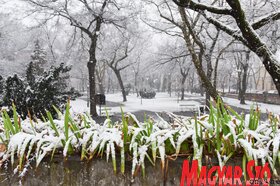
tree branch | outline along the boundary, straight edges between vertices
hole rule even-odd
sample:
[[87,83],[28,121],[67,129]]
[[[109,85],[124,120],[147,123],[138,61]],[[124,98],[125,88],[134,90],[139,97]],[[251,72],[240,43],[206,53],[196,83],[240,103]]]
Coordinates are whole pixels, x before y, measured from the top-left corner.
[[201,3],[197,3],[191,0],[173,0],[173,2],[179,6],[191,9],[195,11],[201,12],[202,11],[208,11],[212,13],[226,15],[230,15],[232,14],[232,10],[230,9],[217,7],[209,5],[206,5]]
[[257,21],[253,23],[252,24],[253,29],[257,30],[258,29],[268,24],[273,21],[279,20],[280,18],[280,11],[276,12],[275,12]]

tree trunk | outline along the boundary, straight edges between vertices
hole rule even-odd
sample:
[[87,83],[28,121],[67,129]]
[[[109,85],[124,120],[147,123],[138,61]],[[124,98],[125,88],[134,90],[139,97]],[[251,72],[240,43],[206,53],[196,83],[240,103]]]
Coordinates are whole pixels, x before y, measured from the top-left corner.
[[[209,81],[210,79],[210,83],[212,80],[212,74],[213,70],[211,62],[211,55],[205,55],[206,60],[207,64],[207,77]],[[206,89],[205,99],[205,103],[207,107],[205,108],[210,108],[210,103],[211,97],[208,91]],[[215,85],[214,88],[216,89]]]
[[85,88],[86,86],[84,85],[88,84],[86,82],[88,81],[83,77],[82,76],[81,82],[82,86],[81,84],[81,91],[84,92],[85,92]]
[[[243,37],[239,37],[236,33],[226,29],[224,25],[210,18],[206,19],[217,27],[226,32],[243,43],[261,59],[263,64],[268,72],[272,78],[280,97],[280,67],[279,60],[277,60],[271,51],[265,43],[259,36],[255,30],[262,27],[263,22],[261,23],[255,28],[247,21],[246,15],[241,5],[241,1],[237,0],[226,0],[227,3],[231,8],[228,13],[234,18],[237,25]],[[206,7],[200,8],[196,6],[190,7],[190,1],[181,1],[186,3],[185,7],[191,8],[193,10],[198,12],[202,11],[203,13]],[[266,21],[267,24],[270,21]]]
[[246,19],[245,13],[244,12],[239,1],[233,0],[226,0],[229,5],[231,6],[234,11],[231,12],[233,16],[236,21],[238,27],[239,27],[243,37],[246,39],[248,48],[256,54],[257,54],[260,59],[262,59],[262,62],[268,72],[272,78],[278,92],[278,93],[280,97],[280,67],[279,60],[276,59],[269,48],[268,47],[260,38]]
[[245,104],[245,97],[247,86],[247,79],[248,67],[249,67],[248,63],[247,63],[243,65],[243,74],[241,86],[240,99],[240,104]]
[[99,82],[99,89],[101,94],[102,94],[106,93],[104,92],[104,88],[102,82]]
[[121,90],[123,98],[123,102],[126,102],[127,101],[125,89],[123,83],[120,72],[119,70],[115,70],[114,68],[114,71],[118,80]]
[[229,75],[228,88],[228,93],[232,92],[231,91],[231,80],[232,74]]
[[99,93],[104,94],[105,93],[102,81],[102,77],[101,79],[100,77],[97,73],[98,85],[99,89]]
[[224,95],[225,89],[225,80],[223,80],[222,83],[222,92]]
[[238,98],[240,101],[241,97],[241,77],[242,73],[240,72],[238,72],[238,76],[237,89],[236,91],[238,92]]
[[219,60],[217,59],[215,63],[214,72],[214,76],[213,85],[216,90],[217,90],[217,83],[218,69]]
[[96,60],[91,55],[90,60],[87,65],[88,69],[89,77],[89,86],[90,98],[89,96],[90,102],[90,114],[93,118],[94,117],[98,116],[96,110],[96,104],[95,95],[96,91],[95,84],[95,72]]
[[[212,83],[207,77],[204,70],[203,71],[202,60],[203,52],[204,54],[203,48],[200,48],[200,52],[198,56],[197,53],[193,44],[190,33],[188,33],[188,28],[186,24],[188,21],[186,17],[186,13],[184,8],[180,7],[179,6],[179,10],[183,23],[183,27],[181,28],[184,38],[186,46],[191,55],[192,59],[192,61],[197,71],[197,73],[200,78],[202,85],[205,89],[208,94],[216,101],[218,100],[219,95],[218,93],[212,84]],[[203,91],[202,89],[201,94],[203,97]]]
[[134,90],[137,94],[137,98],[138,96],[138,87],[137,89],[138,83],[137,82],[138,76],[138,72],[135,72],[134,75]]
[[199,81],[200,89],[200,95],[203,96],[204,96],[204,92],[205,92],[203,84],[203,82]]
[[184,87],[187,75],[186,75],[182,77],[181,86],[181,100],[184,100],[184,97],[185,87]]
[[248,62],[249,64],[250,55],[250,51],[247,51],[246,54],[246,60],[245,64],[240,63],[242,64],[241,65],[243,69],[243,74],[240,92],[240,104],[245,104],[245,97],[247,86],[247,78],[249,66]]
[[190,85],[191,83],[191,94],[193,94],[194,86],[194,79],[195,73],[193,71],[191,80]]
[[138,74],[140,72],[138,72],[134,74],[136,75],[135,76],[134,79],[135,77],[134,82],[134,87],[137,97],[139,97],[138,83]]
[[108,80],[107,85],[108,83],[107,88],[107,93],[111,92],[110,91],[111,84],[111,80],[110,75],[108,75],[108,79],[106,80]]
[[[96,59],[96,50],[97,46],[98,34],[97,34],[100,30],[102,22],[102,20],[99,16],[96,21],[96,25],[95,32],[92,36],[91,32],[89,35],[91,39],[91,43],[89,51],[89,61],[87,65],[88,69],[89,76],[89,80],[90,104],[90,115],[93,117],[99,116],[98,115],[96,111],[96,103],[95,96],[96,92],[95,81],[95,72],[97,60]],[[103,6],[107,5],[106,4],[106,2],[104,2]]]
[[172,78],[171,80],[171,74],[169,74],[168,77],[168,91],[170,98],[171,96],[171,92],[172,90],[171,91],[172,85],[172,80],[171,82]]

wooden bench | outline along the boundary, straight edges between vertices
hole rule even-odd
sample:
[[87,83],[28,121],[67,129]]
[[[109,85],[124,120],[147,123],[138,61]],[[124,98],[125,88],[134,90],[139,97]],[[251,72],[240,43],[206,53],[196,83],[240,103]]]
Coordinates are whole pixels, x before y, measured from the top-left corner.
[[180,105],[180,110],[183,111],[189,111],[196,112],[198,115],[199,117],[200,115],[205,113],[206,106],[205,105],[201,105],[187,104],[180,104],[179,107]]
[[179,107],[180,105],[180,110],[183,111],[197,111],[198,110],[197,105],[191,104],[180,104]]
[[115,114],[112,112],[112,108],[109,108],[101,107],[101,112],[100,112],[99,108],[100,109],[99,107],[98,110],[99,116],[100,114],[101,113],[101,116],[107,116],[106,110],[107,111],[109,116],[113,116]]

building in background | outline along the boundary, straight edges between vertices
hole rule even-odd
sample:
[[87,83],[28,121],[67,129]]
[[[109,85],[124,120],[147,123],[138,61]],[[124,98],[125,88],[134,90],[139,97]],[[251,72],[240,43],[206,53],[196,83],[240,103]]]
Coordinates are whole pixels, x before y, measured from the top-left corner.
[[273,80],[266,70],[264,66],[263,65],[260,69],[258,80],[259,79],[257,82],[257,86],[256,89],[259,91],[273,91],[275,90],[276,92],[276,88],[274,84]]

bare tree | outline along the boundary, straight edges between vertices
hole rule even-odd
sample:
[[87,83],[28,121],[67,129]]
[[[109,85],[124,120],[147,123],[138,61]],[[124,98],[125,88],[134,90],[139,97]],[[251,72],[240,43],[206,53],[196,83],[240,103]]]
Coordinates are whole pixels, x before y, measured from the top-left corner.
[[105,75],[107,64],[103,62],[100,61],[97,65],[96,68],[96,73],[97,81],[99,89],[99,93],[103,94],[105,93],[104,88],[104,82],[103,84],[105,76]]
[[189,72],[192,66],[191,63],[190,54],[185,50],[184,43],[180,43],[180,41],[178,41],[174,44],[164,44],[159,50],[162,52],[158,53],[159,58],[157,64],[156,62],[156,66],[163,66],[165,65],[167,69],[169,69],[179,67],[178,71],[181,77],[180,85],[181,93],[181,100],[184,100],[185,88],[185,83],[187,78],[189,74]]
[[[199,26],[200,15],[196,15],[193,19],[185,9],[181,7],[175,8],[169,3],[165,0],[159,5],[153,2],[150,2],[156,6],[159,14],[162,19],[169,23],[169,26],[165,26],[170,29],[171,27],[173,32],[169,32],[168,29],[158,29],[165,33],[173,36],[180,37],[185,40],[185,45],[192,59],[192,61],[196,69],[197,73],[200,78],[202,85],[210,96],[215,100],[217,100],[219,96],[217,91],[213,85],[210,78],[209,80],[203,66],[203,62],[205,57],[206,51],[206,47],[199,35],[203,28],[201,25]],[[157,29],[159,28],[155,27],[153,28]],[[210,50],[208,54],[212,52]],[[215,46],[215,41],[213,45]],[[212,70],[210,69],[209,72]],[[209,67],[210,68],[210,64]]]
[[218,50],[218,55],[216,56],[214,68],[214,73],[213,84],[216,89],[217,82],[218,70],[219,62],[226,50],[233,44],[235,40],[233,40],[230,42],[223,48],[219,51]]
[[112,70],[115,74],[119,83],[119,87],[120,86],[123,98],[123,102],[127,102],[125,87],[122,79],[121,72],[123,70],[132,65],[134,63],[129,62],[125,64],[122,63],[128,58],[128,54],[135,48],[132,46],[130,46],[130,38],[124,37],[123,37],[114,48],[111,57],[108,58],[110,59],[103,59]]
[[[201,15],[207,20],[221,30],[233,37],[237,40],[241,42],[262,59],[262,63],[263,63],[267,71],[271,76],[280,96],[280,65],[279,60],[277,60],[268,46],[255,31],[267,25],[276,20],[280,19],[280,12],[278,11],[275,12],[272,7],[269,11],[273,11],[274,12],[270,13],[254,22],[249,22],[247,16],[246,18],[245,10],[240,1],[241,0],[226,0],[227,6],[223,7],[217,7],[212,4],[204,4],[196,2],[192,0],[173,0],[178,6],[183,7],[196,11]],[[222,18],[227,16],[233,18],[238,28],[234,29],[222,22]],[[219,15],[219,19],[214,18],[213,15]],[[266,4],[264,2],[264,7]]]
[[12,18],[10,14],[0,13],[0,73],[2,77],[8,76],[12,73],[22,74],[25,69],[26,65],[26,61],[29,61],[30,55],[26,50],[33,41],[32,33],[28,32],[25,26],[17,20]]
[[[207,34],[212,41],[211,45],[210,46],[208,51],[206,46],[205,54],[205,58],[207,65],[207,71],[206,75],[209,80],[212,81],[212,75],[213,71],[212,60],[215,47],[218,41],[218,38],[220,34],[220,30],[218,29],[214,37],[205,29]],[[210,97],[211,97],[208,91],[206,91],[206,101],[205,99],[206,105],[209,109],[210,107]],[[214,87],[215,89],[215,86]]]
[[136,61],[134,65],[132,65],[132,67],[134,75],[134,90],[136,93],[138,98],[139,94],[138,85],[138,81],[140,70],[141,58],[141,54],[140,54],[136,57]]
[[242,79],[240,93],[240,104],[245,104],[245,96],[247,88],[247,81],[248,73],[249,65],[250,51],[247,51],[245,55],[246,55],[246,58],[244,62],[243,61],[242,59],[241,65],[243,70],[243,74]]
[[[82,37],[86,39],[88,44],[88,51],[89,59],[87,65],[89,77],[90,101],[90,114],[93,116],[97,116],[96,107],[96,100],[94,99],[96,90],[95,85],[95,77],[96,67],[97,61],[96,52],[98,45],[98,39],[101,33],[101,26],[105,24],[110,24],[116,27],[122,27],[122,22],[127,18],[124,16],[118,15],[114,12],[120,12],[124,6],[119,7],[116,1],[108,0],[104,0],[100,1],[96,0],[59,0],[55,1],[43,0],[24,0],[30,3],[34,8],[33,12],[40,12],[49,15],[48,19],[59,16],[69,21],[70,25],[81,31]],[[77,9],[82,11],[76,11]],[[87,38],[83,37],[86,36]]]
[[187,62],[186,64],[186,59],[187,59],[186,57],[181,60],[177,60],[177,62],[180,68],[181,80],[181,100],[184,100],[185,92],[185,86],[186,78],[188,77],[190,69],[191,69],[190,64],[189,66]]

